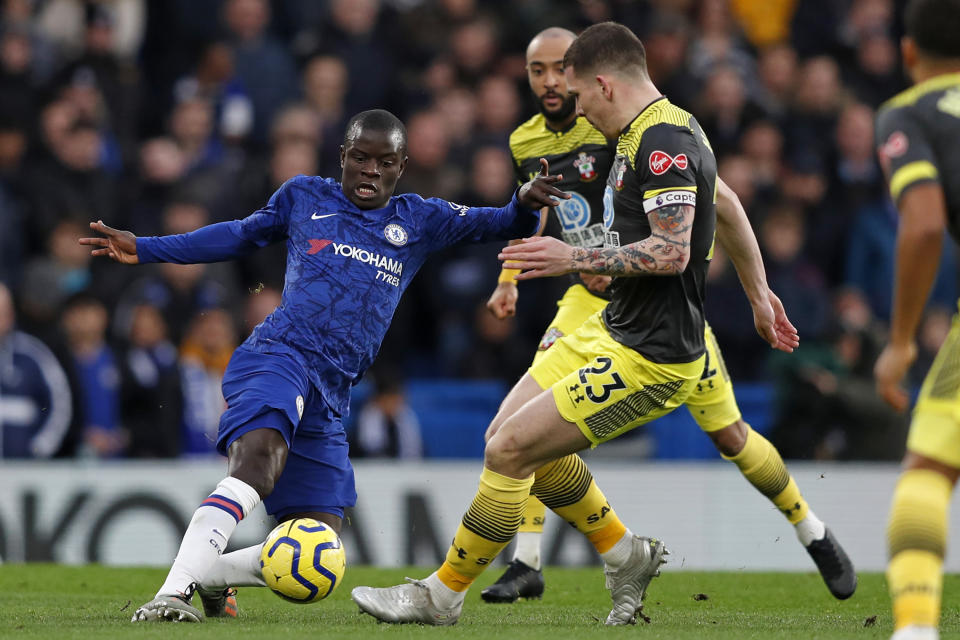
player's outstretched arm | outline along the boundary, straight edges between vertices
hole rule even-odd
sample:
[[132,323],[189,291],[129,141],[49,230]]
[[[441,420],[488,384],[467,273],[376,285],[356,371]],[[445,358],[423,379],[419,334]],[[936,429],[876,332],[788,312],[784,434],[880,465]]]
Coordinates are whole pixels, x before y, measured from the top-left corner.
[[546,237],[524,239],[521,244],[507,247],[499,254],[499,259],[515,261],[524,272],[517,276],[518,280],[557,275],[573,272],[619,276],[654,275],[675,275],[683,272],[689,262],[690,240],[695,209],[690,205],[670,205],[651,211],[648,215],[652,231],[651,235],[644,240],[621,247],[592,249],[573,247],[557,239]]
[[903,193],[898,206],[901,217],[897,235],[897,257],[889,344],[884,348],[875,365],[874,371],[878,394],[896,410],[903,411],[908,407],[909,397],[900,384],[916,356],[915,335],[928,297],[938,270],[946,221],[946,206],[942,187],[936,182],[927,182],[913,186]]
[[570,199],[570,195],[552,185],[562,180],[560,175],[549,175],[549,165],[546,159],[540,158],[541,171],[536,177],[521,186],[517,194],[517,198],[520,204],[529,209],[539,209],[545,207],[553,207],[559,204],[557,198],[564,199]]
[[90,223],[90,228],[103,236],[80,238],[79,244],[97,247],[90,252],[94,256],[107,256],[117,262],[125,264],[138,264],[139,260],[137,252],[136,236],[129,231],[113,229],[100,221]]
[[718,177],[717,202],[717,238],[724,250],[731,259],[753,310],[755,326],[758,333],[772,347],[789,353],[800,344],[796,329],[790,322],[778,297],[769,290],[759,246],[741,202],[735,192]]

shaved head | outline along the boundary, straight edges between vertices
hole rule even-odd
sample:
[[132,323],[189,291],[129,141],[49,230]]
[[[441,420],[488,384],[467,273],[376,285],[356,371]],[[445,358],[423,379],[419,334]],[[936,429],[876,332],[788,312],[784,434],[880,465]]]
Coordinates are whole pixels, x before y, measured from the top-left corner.
[[550,27],[536,34],[528,45],[526,55],[528,62],[543,42],[547,40],[561,40],[565,41],[564,50],[577,37],[575,33],[567,29],[559,27]]

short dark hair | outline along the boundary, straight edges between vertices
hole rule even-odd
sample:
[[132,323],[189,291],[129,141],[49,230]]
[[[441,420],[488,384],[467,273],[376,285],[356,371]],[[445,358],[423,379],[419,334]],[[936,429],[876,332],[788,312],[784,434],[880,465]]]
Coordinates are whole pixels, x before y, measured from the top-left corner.
[[960,58],[960,0],[911,0],[905,9],[905,21],[906,35],[912,38],[922,53],[944,58]]
[[349,121],[345,129],[344,138],[344,146],[349,146],[365,131],[374,131],[384,133],[391,137],[397,136],[400,150],[405,150],[407,146],[407,136],[406,129],[402,121],[390,112],[382,109],[375,109],[361,112],[353,116]]
[[647,74],[646,56],[643,44],[631,30],[622,24],[611,22],[603,22],[591,26],[582,32],[566,51],[563,61],[564,66],[573,66],[578,75],[589,75],[602,70],[624,71],[631,70]]

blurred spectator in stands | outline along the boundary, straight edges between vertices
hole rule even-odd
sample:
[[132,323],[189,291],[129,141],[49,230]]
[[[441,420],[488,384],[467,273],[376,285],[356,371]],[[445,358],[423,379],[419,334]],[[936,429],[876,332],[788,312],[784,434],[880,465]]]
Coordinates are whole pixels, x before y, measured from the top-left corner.
[[513,161],[508,151],[498,146],[485,146],[477,149],[472,156],[469,187],[457,198],[458,202],[464,203],[472,206],[502,206],[502,202],[508,202],[516,186]]
[[761,105],[767,113],[776,118],[781,119],[786,117],[796,88],[797,60],[796,52],[789,46],[785,44],[769,46],[760,52],[758,62],[758,70],[760,85],[758,98]]
[[58,453],[63,446],[74,415],[73,399],[68,380],[60,364],[48,348],[40,340],[15,329],[15,312],[10,290],[0,283],[0,458],[49,458]]
[[846,82],[858,99],[875,108],[883,102],[907,86],[900,69],[895,41],[885,32],[876,31],[865,34],[858,42],[856,52],[857,65],[850,70]]
[[302,88],[305,101],[314,111],[320,122],[320,131],[319,158],[320,175],[335,176],[339,174],[339,147],[342,142],[343,130],[347,120],[352,114],[347,112],[345,101],[349,85],[349,79],[347,67],[341,59],[335,56],[322,55],[313,58],[306,64],[302,76]]
[[469,153],[478,116],[478,103],[473,93],[464,87],[453,87],[439,95],[436,101],[436,111],[444,121],[445,130],[450,141],[452,157],[459,157]]
[[763,210],[763,203],[757,202],[757,188],[756,179],[758,174],[749,158],[743,155],[726,155],[718,161],[718,174],[724,181],[738,196],[749,218],[754,221],[762,219]]
[[[722,348],[726,366],[734,381],[746,381],[763,379],[769,349],[757,348],[752,313],[733,265],[717,243],[707,274],[707,295],[705,301],[705,316]],[[792,318],[794,309],[788,309],[788,313]]]
[[505,147],[510,134],[519,122],[520,116],[520,101],[515,82],[504,76],[498,75],[492,75],[482,80],[477,89],[477,136],[479,144],[499,144]]
[[784,122],[787,145],[793,153],[807,152],[823,157],[829,157],[831,149],[831,135],[835,130],[838,116],[845,98],[845,92],[841,84],[839,69],[835,60],[827,57],[817,57],[806,61],[800,69],[792,106]]
[[850,244],[850,231],[860,209],[884,196],[883,179],[876,159],[873,138],[873,110],[863,104],[851,102],[842,109],[834,133],[836,144],[836,156],[833,162],[826,195],[820,203],[811,201],[808,208],[809,256],[818,265],[830,284],[834,286],[842,282]]
[[223,158],[224,150],[220,140],[214,133],[214,113],[212,104],[206,99],[197,97],[179,102],[175,105],[170,117],[170,134],[182,154],[185,161],[188,173],[216,168]]
[[45,107],[42,117],[43,135],[49,154],[33,162],[26,173],[26,185],[32,198],[32,215],[29,220],[34,247],[42,246],[42,240],[57,223],[67,217],[86,222],[92,215],[110,224],[115,224],[115,213],[119,206],[117,184],[113,176],[104,170],[101,162],[102,138],[98,129],[93,123],[80,119],[75,105],[60,99]]
[[282,302],[281,292],[272,287],[264,286],[264,287],[251,291],[247,298],[244,314],[244,324],[245,336],[249,335],[255,327],[265,320]]
[[447,162],[449,151],[450,140],[442,118],[436,111],[423,111],[412,116],[406,123],[408,138],[408,164],[398,184],[397,193],[410,192],[420,194],[424,197],[439,197],[452,200],[460,190],[463,180],[463,175],[453,163]]
[[106,339],[109,318],[106,307],[94,296],[81,292],[66,302],[61,321],[77,391],[81,398],[83,421],[81,455],[103,458],[122,456],[128,444],[129,434],[124,430],[120,421],[120,379],[116,356]]
[[183,421],[183,403],[176,347],[168,340],[166,324],[160,312],[156,307],[144,304],[136,306],[133,310],[127,346],[120,358],[121,384],[121,421],[129,434],[130,441],[127,456],[135,458],[173,458],[179,456],[181,449],[181,428]]
[[644,39],[647,55],[647,64],[650,78],[660,91],[669,98],[671,102],[686,109],[692,109],[695,101],[697,84],[685,65],[687,50],[690,39],[690,24],[681,14],[669,11],[655,13],[648,35]]
[[229,313],[223,309],[209,309],[194,316],[180,348],[180,362],[184,403],[184,422],[182,434],[182,455],[212,455],[216,450],[215,445],[220,416],[225,407],[221,386],[222,377],[233,351],[237,345],[236,332]]
[[[844,283],[863,292],[875,315],[885,321],[889,319],[892,299],[891,283],[894,276],[896,237],[898,222],[897,211],[888,197],[884,196],[861,208],[855,215],[849,235],[849,241],[845,248]],[[957,295],[957,264],[956,251],[952,243],[944,243],[937,278],[930,296],[930,304],[955,307]]]
[[48,82],[56,69],[57,60],[55,47],[39,28],[34,16],[34,10],[37,4],[32,0],[5,0],[0,6],[0,23],[4,32],[24,34],[28,39],[31,77],[39,86]]
[[411,460],[423,458],[423,446],[420,423],[406,399],[403,383],[398,372],[388,367],[375,367],[372,372],[374,391],[358,414],[353,432],[350,439],[350,456],[356,458],[390,458]]
[[[96,119],[104,139],[112,144],[114,139],[118,140],[122,147],[129,148],[133,146],[136,130],[140,92],[138,70],[131,57],[118,56],[116,41],[116,7],[106,3],[87,3],[85,7],[82,46],[79,56],[75,58],[58,74],[58,84],[66,85],[73,92],[85,92],[90,96],[83,99],[71,98],[76,102],[97,102],[96,107],[100,113],[96,115],[82,111],[83,116]],[[119,153],[118,158],[109,160],[109,166],[120,168]]]
[[323,26],[318,49],[310,55],[323,54],[334,55],[342,60],[347,70],[347,78],[363,79],[348,85],[345,101],[347,113],[351,115],[357,111],[374,108],[386,104],[394,84],[397,67],[395,63],[396,55],[391,52],[392,31],[379,28],[382,7],[380,0],[329,0],[329,19]]
[[722,66],[712,71],[706,80],[706,84],[699,98],[699,106],[697,119],[701,124],[717,157],[737,151],[740,139],[747,127],[764,115],[761,109],[748,99],[745,86],[739,73],[734,67]]
[[234,144],[244,141],[252,130],[254,117],[253,105],[248,91],[241,78],[237,75],[234,63],[233,51],[227,43],[220,41],[213,41],[205,47],[192,74],[181,78],[174,87],[174,102],[179,103],[194,100],[206,101],[213,106],[213,134],[229,141]]
[[158,137],[147,140],[141,145],[139,155],[139,174],[130,188],[130,198],[134,201],[127,214],[126,225],[138,235],[157,235],[161,233],[163,210],[174,197],[188,169],[186,156],[175,141],[168,137]]
[[696,10],[698,35],[691,45],[688,58],[690,71],[693,76],[704,82],[718,68],[729,67],[736,71],[742,79],[755,77],[755,63],[753,58],[748,52],[748,48],[741,35],[741,31],[730,10],[728,0],[702,0]]
[[31,121],[40,102],[40,88],[33,75],[31,67],[32,44],[24,28],[3,27],[0,22],[0,95],[4,96],[0,112],[5,118],[24,126]]
[[797,3],[791,27],[791,44],[802,59],[820,55],[834,55],[840,51],[840,32],[850,5],[846,2],[841,3],[834,0],[804,0]]
[[758,234],[770,287],[781,299],[800,335],[813,341],[825,330],[829,317],[829,306],[827,290],[822,276],[818,269],[803,256],[806,235],[802,210],[795,204],[784,200],[774,206],[763,220]]
[[761,120],[750,126],[744,133],[741,143],[741,151],[749,161],[753,184],[762,199],[771,200],[775,197],[778,191],[783,159],[783,136],[778,127],[772,122],[768,120]]
[[917,358],[909,372],[909,383],[912,388],[911,391],[919,390],[926,375],[929,371],[939,350],[945,342],[951,327],[956,307],[948,307],[937,305],[933,305],[926,310],[920,325],[917,338]]
[[27,244],[28,199],[24,189],[23,178],[23,163],[28,147],[28,140],[24,126],[3,116],[0,106],[0,227],[6,231],[0,235],[0,284],[11,286],[21,278],[24,255],[30,248]]
[[838,295],[835,303],[836,319],[827,344],[810,343],[793,358],[781,358],[775,354],[771,356],[771,363],[777,382],[777,416],[771,438],[784,456],[792,458],[897,460],[904,444],[909,417],[895,412],[878,397],[874,389],[872,370],[881,342],[868,306],[860,294],[853,290],[845,290]]
[[253,105],[253,140],[261,142],[265,140],[268,126],[277,110],[298,95],[297,74],[292,56],[286,48],[266,31],[270,21],[270,4],[265,0],[224,0],[224,20],[231,39],[237,76],[246,88]]
[[[494,73],[499,51],[499,42],[497,26],[490,20],[484,17],[466,22],[448,32],[448,44],[456,72],[456,82],[470,86],[476,86],[486,77]],[[431,36],[436,38],[437,34]]]
[[39,332],[55,323],[64,302],[71,296],[87,289],[91,281],[90,263],[91,258],[89,249],[78,244],[77,239],[87,233],[87,227],[79,222],[71,220],[63,220],[50,231],[48,253],[35,258],[27,264],[22,281],[19,288],[24,318],[34,332]]

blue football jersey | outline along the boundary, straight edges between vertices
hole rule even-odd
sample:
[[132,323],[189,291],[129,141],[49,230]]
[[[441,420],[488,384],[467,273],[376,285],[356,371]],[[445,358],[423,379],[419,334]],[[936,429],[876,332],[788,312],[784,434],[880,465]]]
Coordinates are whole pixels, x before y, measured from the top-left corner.
[[297,357],[326,402],[341,415],[348,411],[349,389],[372,363],[404,290],[431,253],[458,243],[506,240],[536,233],[540,212],[522,207],[515,198],[504,208],[469,207],[434,198],[426,199],[414,194],[394,195],[383,209],[360,210],[345,196],[337,180],[298,175],[281,186],[265,207],[243,219],[211,225],[186,234],[137,238],[139,262],[199,263],[233,259],[274,242],[286,240],[288,252],[282,304],[254,330],[240,348],[263,352],[292,354]]

